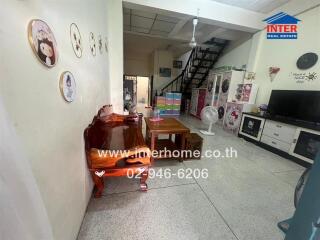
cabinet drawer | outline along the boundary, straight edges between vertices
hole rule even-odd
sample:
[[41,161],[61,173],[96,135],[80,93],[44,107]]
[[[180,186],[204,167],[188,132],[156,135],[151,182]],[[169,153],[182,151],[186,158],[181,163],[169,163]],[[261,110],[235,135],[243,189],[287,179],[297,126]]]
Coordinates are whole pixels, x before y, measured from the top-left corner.
[[291,144],[294,138],[294,136],[296,132],[296,127],[280,123],[268,120],[267,120],[265,124],[263,134],[268,136],[282,141],[287,143]]
[[295,132],[296,131],[283,131],[283,129],[275,129],[267,128],[265,127],[263,131],[263,135],[265,135],[276,139],[290,144],[292,143],[294,138]]
[[266,135],[262,135],[261,142],[262,142],[268,145],[283,151],[288,153],[290,150],[291,144],[284,142],[281,141],[277,139],[270,137]]

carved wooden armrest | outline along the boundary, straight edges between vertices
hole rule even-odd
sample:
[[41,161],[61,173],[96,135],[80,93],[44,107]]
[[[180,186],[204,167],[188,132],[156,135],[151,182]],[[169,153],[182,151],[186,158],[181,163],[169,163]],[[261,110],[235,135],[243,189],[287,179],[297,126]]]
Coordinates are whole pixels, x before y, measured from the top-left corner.
[[91,161],[91,167],[94,169],[108,168],[115,167],[118,161],[124,159],[126,159],[127,164],[128,163],[138,163],[150,165],[150,159],[151,153],[149,148],[145,146],[141,146],[133,149],[123,150],[104,150],[93,148],[91,148],[88,154]]

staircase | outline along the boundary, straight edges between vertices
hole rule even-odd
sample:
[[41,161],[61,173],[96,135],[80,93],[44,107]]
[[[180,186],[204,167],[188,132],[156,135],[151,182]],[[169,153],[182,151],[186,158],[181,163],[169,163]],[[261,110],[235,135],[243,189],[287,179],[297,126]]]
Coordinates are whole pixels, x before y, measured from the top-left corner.
[[214,38],[205,43],[208,47],[204,48],[200,47],[197,47],[192,50],[189,58],[185,67],[179,76],[178,76],[161,89],[161,96],[167,92],[181,92],[184,99],[191,99],[191,94],[192,88],[198,88],[205,84],[210,71],[218,60],[229,41],[220,39]]

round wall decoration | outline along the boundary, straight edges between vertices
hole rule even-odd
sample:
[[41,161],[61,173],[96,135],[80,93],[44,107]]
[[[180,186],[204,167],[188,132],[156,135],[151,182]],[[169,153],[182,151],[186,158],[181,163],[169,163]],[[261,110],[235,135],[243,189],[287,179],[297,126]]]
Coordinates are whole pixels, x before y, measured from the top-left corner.
[[90,46],[90,50],[93,56],[97,55],[96,54],[96,44],[94,35],[91,31],[90,33],[89,42]]
[[105,41],[104,45],[106,53],[108,52],[108,41],[107,37],[105,37]]
[[224,79],[226,80],[223,80],[222,87],[223,88],[221,88],[223,93],[227,93],[228,92],[230,83],[228,79]]
[[83,51],[81,35],[79,30],[76,24],[74,23],[73,22],[70,26],[70,35],[71,43],[75,54],[79,59],[82,55],[82,51]]
[[59,85],[61,93],[66,102],[73,102],[76,96],[76,85],[74,77],[72,73],[68,71],[66,71],[61,74],[60,79]]
[[98,45],[100,54],[104,53],[103,52],[103,46],[102,39],[101,35],[99,35],[98,40]]
[[50,28],[44,21],[38,19],[35,19],[31,20],[28,26],[28,37],[30,45],[38,59],[41,63],[48,67],[54,67],[57,62],[58,57],[57,44],[53,33]]
[[318,55],[315,53],[309,52],[304,54],[298,59],[296,64],[299,69],[304,70],[308,69],[312,67],[317,63],[318,59]]

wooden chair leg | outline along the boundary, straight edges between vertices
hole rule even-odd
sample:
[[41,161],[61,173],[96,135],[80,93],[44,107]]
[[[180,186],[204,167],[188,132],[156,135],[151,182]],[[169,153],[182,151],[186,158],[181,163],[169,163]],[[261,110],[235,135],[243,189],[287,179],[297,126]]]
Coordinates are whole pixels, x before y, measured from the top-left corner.
[[147,168],[143,171],[145,172],[142,172],[140,180],[140,190],[143,191],[147,191],[148,189],[148,187],[146,181],[148,177],[148,173],[149,169]]
[[102,193],[104,189],[104,180],[102,175],[101,177],[97,176],[94,172],[91,173],[93,181],[95,185],[95,190],[94,197],[96,198],[100,198],[102,195]]

